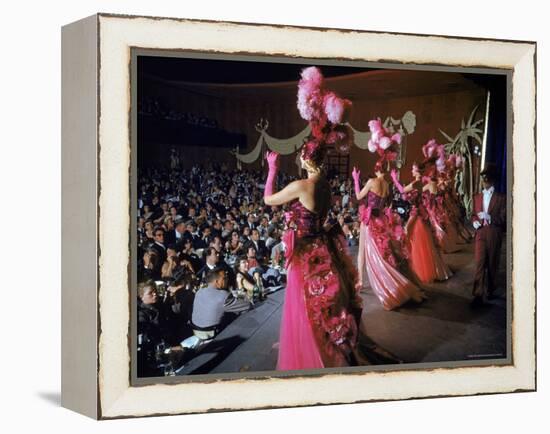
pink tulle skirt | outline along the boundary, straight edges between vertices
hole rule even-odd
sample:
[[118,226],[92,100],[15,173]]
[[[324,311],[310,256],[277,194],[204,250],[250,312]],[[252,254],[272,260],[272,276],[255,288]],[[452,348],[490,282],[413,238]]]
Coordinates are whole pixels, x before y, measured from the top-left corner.
[[277,370],[313,369],[327,367],[339,367],[357,363],[356,350],[361,308],[361,300],[355,288],[357,274],[351,259],[347,253],[347,247],[339,226],[335,224],[330,230],[300,239],[294,237],[294,231],[287,231],[284,236],[287,247],[287,283],[281,324]]
[[304,278],[305,270],[303,270],[301,264],[297,262],[288,268],[287,277],[287,283],[281,324],[277,370],[315,369],[324,367],[307,313],[304,295]]
[[408,228],[410,248],[410,256],[409,261],[410,269],[421,283],[430,283],[436,280],[445,280],[452,276],[452,272],[445,263],[439,249],[435,244],[430,230],[425,221],[417,216],[413,216]]
[[372,228],[368,225],[362,223],[360,235],[360,250],[358,260],[358,267],[360,271],[360,276],[364,275],[364,269],[366,266],[366,272],[371,288],[380,301],[384,309],[388,310],[395,309],[411,299],[418,301],[422,300],[421,290],[384,259],[375,241],[375,238],[372,233]]

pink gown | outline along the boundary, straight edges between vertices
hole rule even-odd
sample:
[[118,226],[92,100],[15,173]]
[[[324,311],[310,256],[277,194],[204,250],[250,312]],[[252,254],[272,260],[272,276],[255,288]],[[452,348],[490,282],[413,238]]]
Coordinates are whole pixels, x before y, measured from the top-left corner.
[[446,280],[452,276],[452,272],[445,263],[438,247],[434,242],[431,230],[429,226],[429,217],[425,207],[422,203],[421,193],[416,189],[405,195],[410,202],[412,206],[407,226],[409,250],[409,267],[418,280],[422,283],[431,283],[435,280]]
[[325,231],[322,226],[325,217],[308,210],[298,200],[291,203],[290,212],[286,213],[287,224],[292,225],[284,234],[287,263],[287,283],[281,324],[277,370],[311,369],[348,366],[356,363],[354,356],[356,349],[361,311],[361,300],[355,288],[356,271],[348,254],[345,240],[337,224],[331,230]]
[[358,266],[360,277],[366,271],[371,288],[380,301],[384,309],[388,310],[395,309],[411,299],[419,302],[423,298],[420,289],[397,270],[397,262],[391,246],[392,240],[400,244],[402,236],[396,234],[394,229],[401,229],[401,226],[392,224],[391,209],[387,208],[385,213],[384,208],[385,199],[379,196],[370,190],[367,194],[367,206],[361,205],[360,209],[361,223],[358,262]]
[[441,194],[434,194],[429,191],[423,191],[423,204],[426,210],[435,240],[437,244],[444,253],[454,253],[462,248],[458,245],[459,237],[455,227],[452,223],[447,212],[446,211],[443,202],[444,196]]

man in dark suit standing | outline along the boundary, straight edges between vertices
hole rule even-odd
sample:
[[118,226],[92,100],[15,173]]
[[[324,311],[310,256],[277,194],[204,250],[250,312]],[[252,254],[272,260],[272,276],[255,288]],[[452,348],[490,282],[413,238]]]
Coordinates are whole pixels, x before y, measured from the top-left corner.
[[496,287],[496,275],[498,268],[503,234],[506,226],[506,195],[495,191],[496,171],[494,167],[490,165],[481,172],[483,191],[474,196],[474,207],[472,217],[472,223],[476,231],[475,236],[475,271],[472,306],[482,305],[486,299],[492,297]]

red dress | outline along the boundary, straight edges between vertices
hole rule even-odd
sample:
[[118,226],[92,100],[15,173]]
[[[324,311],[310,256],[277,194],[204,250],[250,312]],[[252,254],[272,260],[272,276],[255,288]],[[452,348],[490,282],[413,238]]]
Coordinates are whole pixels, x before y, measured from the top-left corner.
[[459,237],[455,227],[452,223],[446,210],[444,204],[444,196],[441,194],[435,194],[429,191],[423,191],[423,204],[428,215],[433,235],[437,244],[444,253],[454,253],[462,248],[458,245]]
[[409,220],[407,223],[407,236],[409,248],[409,266],[412,272],[421,283],[431,283],[435,280],[445,280],[452,276],[452,273],[445,263],[438,247],[434,242],[431,230],[429,226],[429,216],[425,207],[422,202],[422,195],[417,189],[405,194],[407,200],[412,204]]

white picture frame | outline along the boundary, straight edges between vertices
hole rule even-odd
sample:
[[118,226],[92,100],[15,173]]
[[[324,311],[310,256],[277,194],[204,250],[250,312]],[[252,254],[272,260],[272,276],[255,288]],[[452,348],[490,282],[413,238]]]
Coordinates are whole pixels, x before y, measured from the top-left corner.
[[[251,24],[98,14],[64,27],[62,42],[63,65],[62,134],[63,239],[62,246],[62,406],[97,419],[279,407],[528,391],[536,390],[536,353],[535,330],[536,295],[535,272],[536,221],[535,208],[536,44],[532,42],[510,41]],[[197,52],[351,60],[408,65],[491,68],[512,70],[512,164],[510,168],[512,205],[511,222],[512,352],[511,363],[505,365],[338,373],[287,378],[271,377],[232,378],[167,384],[131,385],[129,327],[131,317],[129,284],[130,240],[131,82],[131,48]]]

